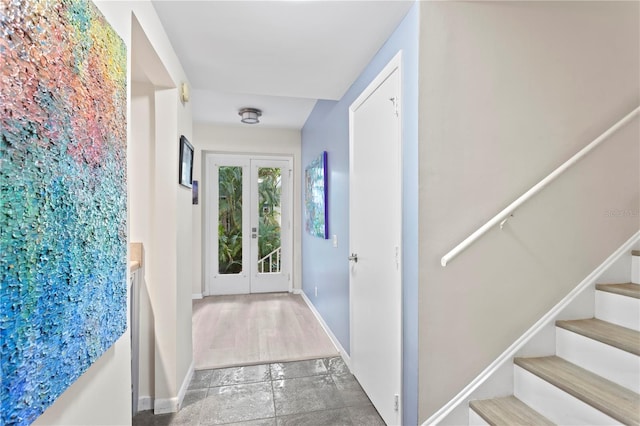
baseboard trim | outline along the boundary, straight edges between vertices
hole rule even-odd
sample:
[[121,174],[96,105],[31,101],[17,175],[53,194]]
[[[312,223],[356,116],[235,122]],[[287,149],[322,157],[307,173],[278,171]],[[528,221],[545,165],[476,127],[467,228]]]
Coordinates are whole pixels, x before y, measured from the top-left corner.
[[201,293],[195,293],[193,294],[192,295],[192,300],[196,300],[203,299],[203,294]]
[[311,301],[308,298],[302,289],[293,289],[293,294],[301,295],[302,298],[316,318],[342,357],[347,366],[351,369],[350,357],[326,323]]
[[192,359],[191,363],[178,393],[178,411],[182,406],[182,404],[190,383],[193,377],[194,371],[194,360]]
[[563,299],[549,311],[528,330],[460,392],[456,396],[424,422],[422,426],[438,425],[461,404],[468,400],[475,391],[498,370],[506,363],[512,361],[516,354],[520,350],[539,332],[549,324],[583,291],[595,283],[598,278],[623,255],[629,252],[640,239],[640,231],[638,231],[591,273]]
[[192,361],[186,375],[176,397],[168,398],[156,398],[154,402],[154,414],[158,415],[160,414],[175,413],[179,411],[182,405],[185,395],[194,373],[194,362]]
[[154,398],[154,414],[156,415],[174,413],[178,412],[178,400],[177,396],[172,398]]
[[138,400],[138,412],[150,410],[154,408],[154,401],[152,397],[150,396],[140,396]]

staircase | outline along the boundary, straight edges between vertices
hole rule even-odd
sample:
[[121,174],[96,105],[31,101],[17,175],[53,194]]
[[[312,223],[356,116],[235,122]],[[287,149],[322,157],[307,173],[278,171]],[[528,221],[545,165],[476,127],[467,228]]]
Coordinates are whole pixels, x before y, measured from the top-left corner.
[[595,318],[565,321],[556,321],[556,355],[531,358],[514,358],[514,390],[512,396],[470,401],[469,425],[545,425],[549,424],[576,425],[640,425],[640,284],[640,251],[633,251],[632,282],[621,284],[597,284],[595,295]]

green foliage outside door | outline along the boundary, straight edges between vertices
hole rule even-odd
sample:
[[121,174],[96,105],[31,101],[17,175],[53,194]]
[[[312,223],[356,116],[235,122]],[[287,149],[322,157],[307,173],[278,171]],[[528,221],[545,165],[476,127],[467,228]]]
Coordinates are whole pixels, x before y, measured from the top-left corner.
[[[243,271],[242,259],[243,226],[242,219],[243,199],[242,195],[243,173],[243,168],[238,166],[220,166],[219,171],[219,211],[218,234],[218,266],[220,274],[237,274]],[[263,270],[280,271],[280,256],[268,256],[281,247],[281,197],[282,193],[280,168],[258,168],[258,197],[257,204],[259,221],[258,236],[258,258],[259,262],[266,258],[270,265],[263,266]]]

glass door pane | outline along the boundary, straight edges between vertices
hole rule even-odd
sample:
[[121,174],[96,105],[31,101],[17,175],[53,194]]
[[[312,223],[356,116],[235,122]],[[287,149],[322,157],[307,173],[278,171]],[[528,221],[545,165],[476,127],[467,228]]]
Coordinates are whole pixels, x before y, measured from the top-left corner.
[[218,274],[237,274],[242,273],[243,267],[242,261],[243,249],[243,196],[243,171],[241,166],[220,166],[219,170],[218,231]]
[[250,292],[250,270],[251,234],[248,229],[251,225],[251,213],[250,178],[251,172],[249,159],[238,156],[206,155],[206,195],[205,199],[206,211],[206,244],[207,256],[203,258],[205,273],[206,295],[245,294]]
[[251,228],[252,234],[251,243],[251,293],[289,291],[290,287],[291,257],[291,204],[290,175],[291,165],[290,161],[281,159],[251,159],[251,200],[252,204],[251,213]]
[[258,260],[257,270],[259,274],[267,274],[280,273],[282,265],[281,261],[282,257],[281,237],[282,215],[281,201],[282,189],[281,169],[276,167],[258,167],[258,174]]

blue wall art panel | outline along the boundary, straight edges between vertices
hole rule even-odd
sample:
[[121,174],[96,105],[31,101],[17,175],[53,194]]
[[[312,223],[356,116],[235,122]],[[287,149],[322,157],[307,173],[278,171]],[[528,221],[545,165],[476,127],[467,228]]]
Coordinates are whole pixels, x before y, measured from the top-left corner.
[[0,425],[30,424],[48,407],[124,333],[127,319],[126,196],[126,46],[91,2],[84,0],[23,0],[2,2],[0,13],[0,363],[1,391]]
[[311,235],[327,239],[329,235],[328,230],[327,185],[327,152],[323,151],[320,155],[311,162],[305,171],[305,209],[306,217],[305,225],[306,229]]

